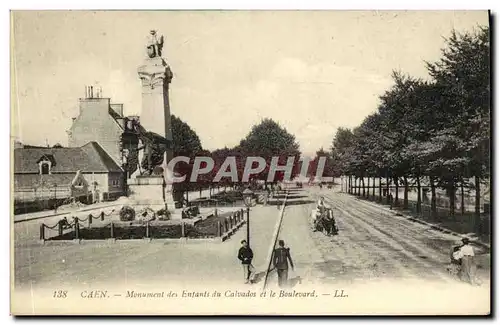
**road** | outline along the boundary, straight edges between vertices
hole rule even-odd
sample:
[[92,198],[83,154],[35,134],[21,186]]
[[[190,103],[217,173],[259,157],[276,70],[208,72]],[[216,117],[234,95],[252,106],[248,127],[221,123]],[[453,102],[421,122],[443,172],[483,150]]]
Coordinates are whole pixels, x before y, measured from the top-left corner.
[[[398,217],[373,203],[358,200],[352,196],[342,193],[337,190],[308,188],[300,191],[292,191],[289,196],[280,236],[290,248],[297,268],[290,277],[300,277],[303,283],[312,283],[331,284],[364,282],[379,279],[399,279],[405,281],[413,280],[452,283],[456,282],[447,272],[446,267],[449,260],[449,249],[459,238],[431,229],[427,226],[412,222],[403,217]],[[327,203],[337,209],[336,219],[339,230],[338,235],[329,237],[321,233],[311,231],[308,219],[319,195],[324,196]],[[484,249],[476,246],[476,254],[482,258],[486,257]],[[479,270],[483,282],[488,280],[488,270]]]
[[[308,314],[312,312],[323,314],[413,314],[486,313],[489,309],[489,278],[482,272],[483,284],[479,287],[462,284],[449,276],[445,270],[449,248],[458,238],[393,215],[386,210],[333,190],[308,189],[289,191],[279,236],[291,250],[296,270],[290,272],[290,291],[307,292],[315,290],[316,299],[295,298],[292,310],[289,299],[241,300],[238,311],[249,313]],[[18,223],[14,227],[14,280],[18,301],[34,310],[47,303],[56,308],[67,306],[47,300],[54,288],[68,288],[71,297],[79,297],[81,290],[103,289],[115,294],[125,295],[126,290],[144,291],[169,290],[180,292],[185,289],[192,291],[219,288],[221,292],[238,290],[244,292],[261,290],[268,261],[268,253],[280,213],[276,205],[252,207],[251,212],[251,245],[255,255],[253,263],[259,273],[258,282],[252,285],[244,284],[242,267],[236,256],[242,239],[246,238],[246,225],[226,242],[201,242],[191,241],[176,243],[157,241],[148,242],[137,240],[111,242],[89,241],[81,244],[59,243],[43,245],[38,242],[37,220]],[[332,206],[342,209],[337,218],[339,234],[331,237],[311,231],[308,218],[317,198],[321,193]],[[167,308],[164,300],[141,302],[117,298],[109,300],[106,306],[116,311],[161,312]],[[209,312],[234,310],[235,302],[231,299],[226,300],[208,299],[201,305],[198,300],[178,299],[169,302],[179,313],[179,306]],[[96,311],[102,308],[104,300],[97,300],[90,305],[77,304],[82,311],[89,312],[91,305]],[[267,289],[278,292],[276,274],[271,272]],[[349,299],[333,297],[334,290],[343,291]],[[478,249],[477,254],[484,253]]]
[[[127,240],[114,242],[98,241],[87,241],[81,244],[67,243],[50,243],[42,244],[38,241],[40,220],[32,220],[14,224],[14,277],[16,287],[22,289],[37,287],[52,287],[58,285],[77,286],[96,285],[128,285],[130,289],[153,283],[154,288],[157,284],[194,287],[204,285],[208,282],[214,285],[221,282],[227,286],[248,288],[243,282],[243,271],[237,255],[241,240],[246,239],[246,225],[237,231],[230,239],[224,242],[199,242],[195,240],[184,243],[167,242],[160,240],[149,242],[138,240]],[[255,252],[254,265],[261,274],[266,268],[266,255],[279,213],[275,206],[256,206],[251,209],[251,242]],[[55,224],[55,219],[49,224]]]

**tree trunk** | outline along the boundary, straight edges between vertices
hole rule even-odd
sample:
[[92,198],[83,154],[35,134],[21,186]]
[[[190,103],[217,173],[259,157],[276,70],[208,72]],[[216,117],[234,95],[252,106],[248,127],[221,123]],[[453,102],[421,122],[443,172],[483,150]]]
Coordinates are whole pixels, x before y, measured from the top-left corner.
[[465,215],[465,205],[464,190],[464,186],[463,181],[464,183],[463,179],[460,186],[461,186],[461,214],[462,216]]
[[367,197],[369,200],[370,196],[370,177],[368,177],[367,180]]
[[435,219],[436,219],[437,215],[436,196],[436,191],[435,180],[433,176],[430,177],[431,195],[431,208],[432,218]]
[[364,175],[361,179],[362,187],[362,197],[364,198],[366,193],[365,192],[365,188]]
[[480,210],[481,212],[480,205],[481,200],[480,189],[480,178],[477,176],[475,176],[475,216],[478,221],[480,217]]
[[391,204],[390,203],[389,183],[390,179],[388,175],[386,178],[386,192],[387,190],[386,196],[386,200],[387,204]]
[[420,177],[418,174],[416,178],[417,186],[417,206],[416,208],[417,214],[420,214],[421,210],[422,199],[421,194],[421,188]]
[[408,184],[408,180],[406,176],[404,176],[404,204],[403,208],[406,209],[408,209],[408,190],[409,192]]
[[370,196],[370,177],[367,177],[366,186],[366,198],[369,198]]
[[383,177],[379,176],[379,185],[378,183],[379,189],[379,200],[377,201],[382,201],[382,178]]
[[375,182],[376,178],[374,175],[373,180],[373,185],[372,194],[372,198],[375,199],[376,195],[375,188],[376,190]]
[[450,216],[454,218],[455,216],[455,201],[456,203],[455,196],[455,184],[453,180],[449,186],[449,190],[450,206]]
[[394,206],[398,206],[399,204],[399,186],[398,177],[396,177],[394,178],[395,186],[395,197]]
[[350,194],[352,194],[352,177],[353,176],[349,175],[348,180],[348,187],[347,192]]

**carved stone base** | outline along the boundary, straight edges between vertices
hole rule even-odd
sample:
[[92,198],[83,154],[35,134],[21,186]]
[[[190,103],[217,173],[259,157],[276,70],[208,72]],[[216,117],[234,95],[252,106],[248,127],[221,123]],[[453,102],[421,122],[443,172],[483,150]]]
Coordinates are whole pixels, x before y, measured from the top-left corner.
[[130,202],[134,207],[141,208],[149,207],[155,211],[165,208],[172,212],[175,210],[175,205],[171,193],[166,193],[162,176],[138,176],[135,178],[128,179],[129,195]]

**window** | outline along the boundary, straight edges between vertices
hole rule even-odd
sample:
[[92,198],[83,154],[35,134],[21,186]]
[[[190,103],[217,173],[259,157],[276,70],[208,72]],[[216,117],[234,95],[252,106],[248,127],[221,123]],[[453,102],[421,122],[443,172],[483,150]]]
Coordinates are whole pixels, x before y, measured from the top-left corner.
[[119,182],[120,184],[119,180],[112,180],[111,184],[113,185],[111,186],[119,186]]
[[43,175],[50,174],[50,164],[47,162],[41,162],[41,174]]

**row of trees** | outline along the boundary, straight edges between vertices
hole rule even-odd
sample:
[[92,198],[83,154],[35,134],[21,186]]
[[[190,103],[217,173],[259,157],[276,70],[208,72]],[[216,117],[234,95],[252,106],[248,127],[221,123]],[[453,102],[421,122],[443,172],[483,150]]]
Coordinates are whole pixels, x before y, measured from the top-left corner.
[[[227,157],[234,157],[238,176],[238,183],[241,183],[247,157],[263,157],[266,163],[265,169],[261,172],[250,177],[249,182],[256,180],[263,180],[267,186],[269,168],[271,164],[272,157],[279,157],[278,162],[280,166],[286,164],[289,157],[294,157],[292,173],[291,177],[295,177],[300,171],[300,155],[299,146],[294,136],[283,127],[271,119],[265,119],[253,127],[245,138],[235,147],[218,149],[211,152],[202,148],[200,140],[196,133],[185,122],[172,115],[173,150],[174,156],[185,156],[191,158],[191,164],[182,163],[176,164],[175,172],[187,176],[184,182],[174,184],[174,191],[179,195],[187,191],[198,190],[215,186],[232,186],[236,185],[230,177],[224,177],[217,183],[212,182],[221,168],[228,172],[228,165],[223,165]],[[198,176],[196,184],[189,181],[193,170],[193,162],[196,157],[211,157],[214,162],[214,167],[209,173]],[[276,182],[282,180],[285,172],[277,172],[271,182]],[[256,161],[251,168],[256,168],[258,163]],[[203,163],[201,169],[207,166]]]
[[481,27],[474,31],[461,34],[454,31],[446,41],[440,60],[425,63],[430,77],[427,81],[398,72],[393,72],[394,85],[380,97],[380,103],[376,112],[369,116],[355,129],[339,128],[333,140],[332,153],[337,174],[348,175],[351,187],[365,187],[364,180],[372,178],[374,185],[377,177],[380,185],[385,178],[387,188],[391,181],[396,188],[395,201],[397,205],[399,186],[404,187],[404,207],[408,207],[408,192],[411,187],[417,187],[417,211],[421,211],[421,187],[430,187],[432,212],[436,215],[436,188],[444,188],[450,199],[450,214],[455,215],[455,196],[458,188],[463,196],[470,189],[475,190],[475,215],[480,216],[481,182],[489,182],[490,169],[490,34],[488,27]]

